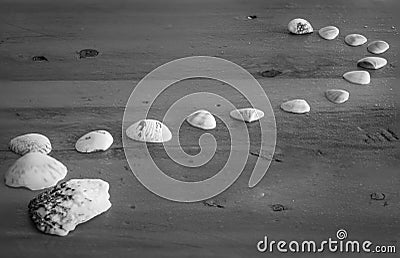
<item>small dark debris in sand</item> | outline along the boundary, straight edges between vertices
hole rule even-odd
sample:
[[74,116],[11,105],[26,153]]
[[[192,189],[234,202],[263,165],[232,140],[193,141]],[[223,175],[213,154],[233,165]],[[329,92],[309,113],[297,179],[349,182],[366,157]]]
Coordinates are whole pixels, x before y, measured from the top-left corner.
[[135,209],[137,207],[133,204],[129,206],[131,210],[132,209]]
[[82,49],[84,50],[79,51],[79,58],[90,58],[98,56],[99,53],[100,52],[94,49]]
[[130,170],[129,166],[125,165],[124,168],[127,172],[128,171]]
[[48,61],[48,59],[44,56],[33,56],[32,59],[32,61],[39,62]]
[[246,17],[248,18],[246,19],[250,20],[257,19],[257,16],[255,15],[250,15]]
[[150,102],[146,100],[144,101],[142,101],[142,103],[147,104]]
[[21,114],[17,112],[16,111],[16,116],[19,116],[17,117],[21,116]]
[[372,192],[370,196],[371,200],[384,200],[385,198],[385,194],[383,193],[378,193],[374,192],[373,194]]
[[220,202],[216,200],[210,199],[211,200],[207,200],[203,201],[203,204],[206,206],[220,208],[225,208],[225,206],[220,203]]
[[316,155],[321,156],[323,156],[323,152],[321,150],[317,149],[316,151]]
[[277,76],[281,74],[282,74],[282,72],[274,69],[270,69],[272,70],[268,70],[261,72],[261,76],[264,77],[272,78]]
[[264,159],[276,161],[274,162],[282,162],[284,161],[283,156],[281,153],[274,153],[274,154],[271,160],[271,154],[262,154],[258,151],[250,151],[250,154]]
[[222,106],[220,104],[216,104],[217,108],[218,107]]
[[284,205],[280,204],[275,204],[271,205],[272,210],[276,212],[286,210],[286,207]]
[[385,201],[383,205],[384,207],[389,205],[387,201]]

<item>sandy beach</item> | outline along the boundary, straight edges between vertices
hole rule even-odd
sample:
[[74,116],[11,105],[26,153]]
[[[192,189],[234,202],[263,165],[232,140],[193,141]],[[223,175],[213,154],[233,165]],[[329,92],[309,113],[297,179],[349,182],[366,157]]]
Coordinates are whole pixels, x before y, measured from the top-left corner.
[[[295,1],[291,0],[255,1],[177,1],[103,1],[0,0],[0,169],[3,175],[19,156],[8,149],[10,138],[29,132],[40,132],[51,140],[54,150],[49,154],[69,167],[66,180],[73,178],[100,178],[109,182],[112,207],[109,211],[78,227],[66,237],[46,235],[37,230],[28,216],[27,205],[40,191],[12,188],[0,183],[0,245],[2,257],[111,257],[283,257],[287,256],[312,257],[322,254],[259,253],[256,244],[266,236],[275,240],[310,240],[321,241],[335,236],[338,229],[346,229],[350,240],[369,240],[376,244],[400,247],[400,90],[398,61],[399,41],[397,16],[399,4],[396,0],[380,1]],[[249,188],[247,184],[257,158],[267,158],[251,151],[242,175],[228,190],[206,202],[186,203],[173,202],[159,197],[147,190],[134,176],[126,160],[122,140],[122,121],[126,104],[133,89],[144,76],[160,65],[179,58],[198,55],[220,57],[242,66],[256,78],[267,95],[275,115],[277,134],[276,150],[267,174],[255,188]],[[174,164],[162,148],[152,145],[149,149],[152,157],[170,176],[183,181],[198,181],[213,176],[225,163],[230,146],[226,127],[217,119],[217,129],[212,132],[218,143],[217,153],[208,164],[195,170]],[[192,92],[207,91],[223,96],[239,107],[247,107],[248,101],[227,85],[214,80],[192,79],[179,82],[160,95],[152,106],[151,115],[158,120],[175,100]],[[342,41],[348,33],[361,33],[371,40],[384,40],[390,44],[389,50],[380,56],[389,60],[383,69],[370,71],[372,82],[368,85],[355,85],[342,79],[343,72],[362,69],[356,66],[357,60],[370,55],[365,46],[351,47]],[[109,151],[90,154],[79,154],[74,148],[75,141],[89,130],[106,129],[114,136],[114,143]],[[172,123],[170,128],[180,131],[180,141],[188,153],[197,154],[200,131],[185,124],[180,129]],[[311,22],[315,30],[313,34],[299,36],[288,34],[287,23],[295,17],[303,17]],[[287,113],[280,109],[281,103],[294,98],[303,98],[312,106],[309,113],[300,115]],[[350,91],[349,101],[336,105],[325,98],[324,92],[333,88]],[[317,29],[333,24],[340,29],[339,37],[329,42],[318,36]],[[334,253],[326,251],[322,255],[328,257],[397,257],[399,254]],[[258,122],[246,125],[251,135],[251,150],[260,145]],[[77,52],[87,48],[98,49],[99,55],[93,58],[79,58]],[[276,77],[262,77],[262,71],[280,71]],[[138,112],[147,106],[147,98],[134,105]],[[371,200],[371,193],[384,193],[385,200]],[[33,62],[32,56],[45,56],[49,61]],[[281,211],[272,210],[276,203],[286,207]],[[200,109],[204,103],[200,100],[192,105]],[[257,15],[256,19],[246,19],[250,15]]]

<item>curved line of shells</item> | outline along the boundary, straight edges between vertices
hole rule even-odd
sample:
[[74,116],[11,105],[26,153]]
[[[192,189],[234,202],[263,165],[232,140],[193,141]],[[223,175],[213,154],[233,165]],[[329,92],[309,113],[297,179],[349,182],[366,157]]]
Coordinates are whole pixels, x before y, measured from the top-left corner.
[[[292,19],[288,24],[288,28],[289,32],[296,35],[300,35],[313,33],[314,30],[310,22],[301,18]],[[374,56],[370,56],[357,60],[357,66],[364,69],[375,70],[383,68],[387,65],[387,61],[385,58]],[[363,70],[353,70],[355,71],[350,71],[343,74],[343,78],[347,81],[354,84],[365,85],[370,83],[370,72]],[[297,99],[282,103],[281,108],[287,112],[298,113],[305,113],[310,111],[310,107],[306,101],[301,99]],[[346,102],[349,98],[350,93],[342,89],[330,89],[325,92],[326,98],[333,103],[340,104]],[[382,40],[376,40],[371,42],[367,46],[367,51],[372,54],[377,55],[385,53],[389,48],[389,44]],[[366,44],[368,40],[364,35],[355,33],[345,36],[344,41],[348,46],[357,47]],[[317,30],[320,37],[326,40],[332,40],[338,37],[339,33],[339,29],[334,26],[327,26]]]

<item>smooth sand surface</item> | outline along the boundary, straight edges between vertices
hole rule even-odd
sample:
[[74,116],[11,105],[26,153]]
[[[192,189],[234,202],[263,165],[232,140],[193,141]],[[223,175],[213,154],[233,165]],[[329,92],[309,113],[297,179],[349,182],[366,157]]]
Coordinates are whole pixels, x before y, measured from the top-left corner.
[[[399,76],[397,55],[399,47],[396,17],[398,8],[396,1],[226,1],[104,1],[0,1],[0,170],[3,174],[19,156],[7,150],[10,138],[28,132],[40,132],[49,137],[53,145],[52,156],[63,162],[70,169],[66,178],[100,178],[109,182],[112,207],[109,211],[78,227],[65,238],[42,234],[34,227],[27,213],[27,203],[39,193],[23,189],[12,189],[0,183],[0,239],[1,257],[111,257],[283,257],[291,254],[258,253],[256,243],[266,235],[273,240],[311,240],[320,241],[335,237],[337,229],[347,229],[349,240],[370,240],[375,244],[399,246],[400,236],[400,161]],[[248,162],[241,176],[230,189],[206,203],[178,203],[165,200],[151,193],[134,177],[127,163],[122,145],[122,120],[128,97],[140,79],[161,64],[179,58],[192,55],[205,55],[221,57],[241,65],[256,77],[269,98],[275,115],[277,130],[276,150],[268,173],[256,187],[249,189],[247,183],[256,159],[271,158],[256,151],[260,143],[258,123],[247,125],[250,132],[251,146]],[[213,133],[218,143],[217,153],[210,163],[197,170],[184,168],[173,163],[161,147],[152,145],[149,150],[156,163],[167,170],[167,174],[179,180],[196,181],[212,176],[223,166],[230,148],[226,127],[217,118],[217,128]],[[357,69],[356,60],[369,55],[365,46],[354,48],[347,46],[343,40],[348,33],[361,33],[371,41],[380,39],[390,43],[390,49],[381,56],[388,60],[388,66],[371,73],[371,82],[368,86],[351,84],[340,78],[344,72]],[[205,79],[193,79],[174,84],[156,100],[150,113],[153,118],[161,119],[168,106],[181,97],[196,91],[209,91],[225,97],[240,108],[248,105],[245,98],[223,83]],[[109,151],[84,155],[74,151],[74,143],[82,134],[95,129],[107,129],[113,134],[115,141]],[[315,33],[304,36],[288,35],[286,27],[288,21],[297,17],[309,19],[315,30],[331,24],[340,28],[340,37],[331,41],[324,40]],[[180,129],[180,141],[188,153],[197,154],[200,131],[184,123]],[[279,107],[281,103],[294,98],[305,98],[311,106],[310,113],[303,115],[285,113]],[[325,99],[324,92],[332,87],[350,91],[350,99],[344,104],[334,104]],[[91,59],[78,59],[76,52],[86,47],[100,50],[100,55]],[[324,252],[323,256],[380,257],[376,254],[345,254]],[[263,78],[260,73],[271,68],[283,72],[274,78]],[[373,192],[384,193],[386,197],[383,201],[370,200]],[[49,62],[32,62],[33,55],[45,55]],[[134,105],[138,112],[146,108],[148,99]],[[286,210],[272,211],[273,204],[283,204]],[[258,15],[256,20],[246,20],[247,15]],[[170,128],[178,131],[177,124],[170,123]],[[194,106],[204,108],[200,99]],[[309,257],[314,255],[302,253],[298,257]],[[392,253],[381,257],[397,257]]]

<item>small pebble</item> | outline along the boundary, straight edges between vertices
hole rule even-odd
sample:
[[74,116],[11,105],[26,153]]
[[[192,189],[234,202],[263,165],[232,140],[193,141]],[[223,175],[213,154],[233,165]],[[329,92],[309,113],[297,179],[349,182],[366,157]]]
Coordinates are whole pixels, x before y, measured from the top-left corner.
[[97,50],[93,49],[84,49],[80,51],[79,52],[79,58],[88,58],[95,57],[100,53]]
[[38,62],[47,61],[49,60],[44,56],[33,56],[32,59],[32,61]]
[[333,26],[326,26],[328,27],[321,28],[319,31],[319,35],[323,38],[327,40],[332,40],[336,38],[339,34],[339,29],[337,27]]
[[372,200],[384,200],[385,198],[385,194],[383,193],[378,193],[374,192],[373,194],[372,192],[370,196]]
[[364,36],[360,34],[350,34],[346,36],[345,39],[346,44],[348,44],[350,46],[359,46],[365,44],[367,42],[367,38]]
[[256,19],[258,17],[255,15],[251,15],[247,17],[247,19],[252,20],[252,19]]

